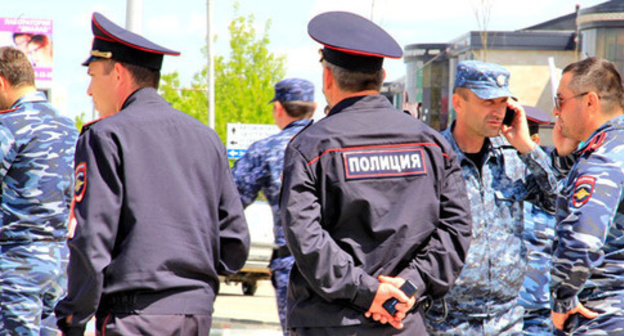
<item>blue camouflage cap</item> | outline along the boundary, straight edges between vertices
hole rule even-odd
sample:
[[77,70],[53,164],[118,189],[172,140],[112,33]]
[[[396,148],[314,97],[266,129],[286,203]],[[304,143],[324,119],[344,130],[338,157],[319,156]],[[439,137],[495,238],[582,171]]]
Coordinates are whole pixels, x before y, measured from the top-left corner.
[[488,63],[472,60],[460,62],[457,67],[455,83],[455,87],[460,87],[469,89],[481,99],[494,99],[502,97],[514,97],[509,88],[509,80],[510,72],[506,69],[498,64]]
[[273,99],[269,103],[277,101],[283,102],[288,101],[299,101],[314,102],[314,87],[313,83],[307,80],[296,78],[288,78],[290,79],[285,79],[275,84],[275,94]]

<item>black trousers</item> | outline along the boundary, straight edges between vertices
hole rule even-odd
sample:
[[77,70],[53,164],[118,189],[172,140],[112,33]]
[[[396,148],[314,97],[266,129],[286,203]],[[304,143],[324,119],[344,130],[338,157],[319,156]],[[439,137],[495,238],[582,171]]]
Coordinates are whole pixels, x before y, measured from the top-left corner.
[[100,316],[96,317],[96,336],[103,336],[149,335],[154,336],[209,336],[212,319],[211,315],[168,315],[124,314],[110,313],[106,316]]

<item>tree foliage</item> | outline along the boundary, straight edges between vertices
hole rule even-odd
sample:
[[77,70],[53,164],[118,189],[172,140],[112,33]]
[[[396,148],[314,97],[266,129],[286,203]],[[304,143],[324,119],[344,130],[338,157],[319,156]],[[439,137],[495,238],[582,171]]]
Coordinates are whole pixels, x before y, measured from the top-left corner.
[[80,115],[76,116],[74,122],[76,127],[80,132],[82,129],[82,127],[85,122],[86,116],[86,114],[83,110]]
[[[237,14],[228,27],[230,38],[230,53],[227,57],[216,55],[215,60],[215,129],[224,143],[226,139],[226,127],[227,123],[239,122],[244,123],[262,123],[269,124],[273,123],[272,114],[272,106],[268,104],[273,96],[273,85],[285,76],[285,57],[276,55],[269,51],[268,46],[270,42],[268,35],[270,20],[265,24],[264,35],[257,37],[254,27],[254,16],[243,17]],[[207,65],[202,70],[194,75],[190,88],[182,90],[175,88],[180,88],[180,81],[178,72],[163,75],[161,79],[161,91],[164,98],[176,108],[207,124],[207,110],[206,83]],[[203,51],[207,51],[206,46]]]

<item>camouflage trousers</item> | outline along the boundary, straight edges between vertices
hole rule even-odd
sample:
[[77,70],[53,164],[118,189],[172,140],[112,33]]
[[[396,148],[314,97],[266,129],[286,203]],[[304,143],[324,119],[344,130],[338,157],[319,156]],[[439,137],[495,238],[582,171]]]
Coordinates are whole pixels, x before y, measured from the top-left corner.
[[69,251],[65,242],[33,242],[29,243],[9,243],[1,244],[0,261],[0,335],[57,335],[56,322],[53,311],[54,307],[64,294],[67,286],[67,278],[66,269],[69,255]]
[[451,310],[445,319],[440,321],[441,316],[432,313],[432,311],[428,312],[426,321],[428,333],[433,336],[511,336],[522,335],[523,317],[524,311],[523,307],[517,305],[508,311],[497,315],[480,318],[471,318],[463,316],[463,314],[454,314]]
[[598,298],[588,298],[585,296],[589,291],[585,290],[579,294],[579,300],[585,307],[600,314],[596,319],[587,319],[577,313],[569,317],[564,326],[564,330],[555,330],[555,335],[572,335],[577,336],[586,335],[605,336],[624,335],[624,292],[615,293],[606,296],[602,295]]
[[553,335],[554,329],[552,322],[551,313],[551,309],[526,309],[524,315],[524,320],[523,335],[530,336],[549,336]]
[[290,334],[287,328],[286,320],[287,310],[287,289],[289,281],[289,276],[294,260],[292,256],[289,257],[273,259],[271,263],[271,278],[274,289],[275,289],[278,313],[284,336],[289,336]]

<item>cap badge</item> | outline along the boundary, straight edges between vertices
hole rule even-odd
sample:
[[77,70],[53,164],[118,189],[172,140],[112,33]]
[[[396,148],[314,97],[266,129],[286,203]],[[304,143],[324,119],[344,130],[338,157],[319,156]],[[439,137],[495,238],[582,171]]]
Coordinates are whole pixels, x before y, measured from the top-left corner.
[[108,51],[91,50],[90,55],[97,57],[109,59],[112,58],[112,52]]
[[505,76],[501,75],[499,75],[496,79],[497,84],[501,87],[505,85]]

